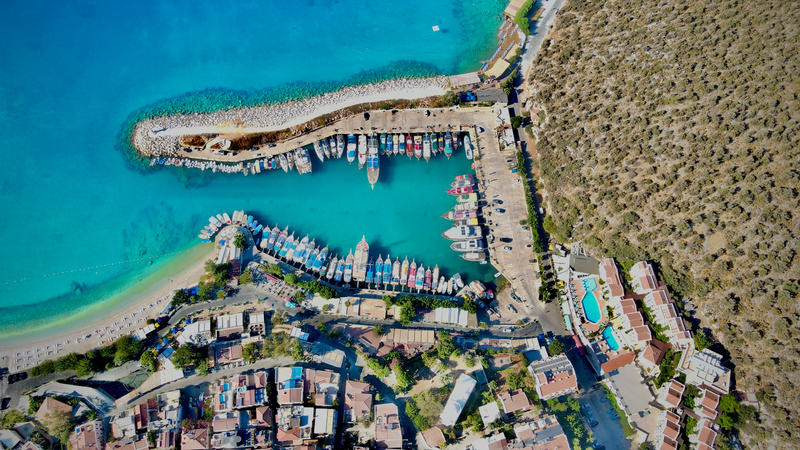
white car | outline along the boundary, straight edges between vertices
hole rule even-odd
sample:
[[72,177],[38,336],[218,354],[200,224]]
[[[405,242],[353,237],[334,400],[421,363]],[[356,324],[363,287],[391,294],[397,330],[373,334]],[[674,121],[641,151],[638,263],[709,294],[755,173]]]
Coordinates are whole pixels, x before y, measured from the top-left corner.
[[512,250],[512,247],[508,246],[503,246],[502,249],[508,251]]

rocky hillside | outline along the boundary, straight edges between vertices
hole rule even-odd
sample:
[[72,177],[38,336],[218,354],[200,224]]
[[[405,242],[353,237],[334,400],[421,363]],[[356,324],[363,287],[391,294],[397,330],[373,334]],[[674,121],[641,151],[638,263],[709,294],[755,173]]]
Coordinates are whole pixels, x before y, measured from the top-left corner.
[[800,260],[798,256],[800,165],[800,44],[800,3],[774,0],[760,2],[675,0],[609,0],[604,2],[568,0],[529,76],[532,97],[544,111],[537,149],[548,213],[544,228],[562,242],[581,241],[591,252],[617,257],[624,266],[638,259],[651,259],[660,265],[661,277],[696,310],[690,316],[729,352],[736,369],[736,389],[757,393],[763,407],[759,418],[741,426],[745,442],[758,448],[800,446],[800,317],[798,303]]

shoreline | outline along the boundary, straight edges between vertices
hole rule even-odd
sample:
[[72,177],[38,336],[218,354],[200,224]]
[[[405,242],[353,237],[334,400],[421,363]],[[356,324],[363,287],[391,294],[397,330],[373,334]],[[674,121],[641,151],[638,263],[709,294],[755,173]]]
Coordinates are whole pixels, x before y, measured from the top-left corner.
[[[54,360],[70,353],[82,353],[108,344],[120,336],[129,334],[145,326],[146,319],[157,316],[166,304],[173,290],[196,284],[200,276],[205,273],[204,264],[213,254],[213,246],[194,245],[175,260],[115,296],[88,307],[53,324],[24,331],[19,334],[5,337],[0,345],[0,365],[7,367],[10,372],[26,371],[39,363],[48,359]],[[50,329],[53,333],[41,338],[42,333],[48,334]]]

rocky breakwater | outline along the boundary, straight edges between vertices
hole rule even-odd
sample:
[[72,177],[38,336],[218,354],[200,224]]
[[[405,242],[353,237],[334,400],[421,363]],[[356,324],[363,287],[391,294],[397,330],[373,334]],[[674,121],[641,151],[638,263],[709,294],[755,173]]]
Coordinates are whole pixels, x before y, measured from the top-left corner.
[[339,111],[351,106],[366,103],[394,100],[410,100],[444,95],[447,90],[447,77],[442,77],[398,79],[375,83],[346,87],[337,91],[301,100],[224,110],[211,113],[161,116],[145,119],[135,126],[131,139],[134,146],[140,154],[148,158],[178,155],[180,148],[179,142],[182,136],[189,135],[232,133],[253,133],[279,131],[300,125],[324,114],[345,115],[346,111]]

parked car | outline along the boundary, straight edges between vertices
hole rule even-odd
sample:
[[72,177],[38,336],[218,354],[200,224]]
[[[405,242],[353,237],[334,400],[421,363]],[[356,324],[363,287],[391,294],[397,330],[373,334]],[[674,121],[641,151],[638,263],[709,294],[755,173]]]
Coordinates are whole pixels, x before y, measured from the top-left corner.
[[516,308],[515,308],[510,304],[505,307],[510,311],[510,312],[516,314],[517,312]]
[[505,238],[500,238],[500,241],[507,243],[511,243],[513,240],[512,238],[504,237]]
[[522,226],[522,230],[523,230],[527,231],[531,229],[527,226]]
[[8,384],[12,384],[16,382],[21,381],[27,378],[28,376],[27,372],[19,372],[21,373],[16,373],[9,376],[8,379]]
[[494,208],[494,212],[500,213],[504,213],[505,211],[504,209],[498,208]]
[[9,397],[4,397],[0,402],[0,410],[4,410],[7,409],[11,400],[11,398]]
[[612,414],[614,413],[614,409],[612,408],[611,408],[607,410],[607,414]]
[[499,199],[495,199],[494,198],[493,203],[498,204],[503,204],[503,201]]
[[598,422],[596,421],[592,421],[590,424],[591,427],[596,427],[598,424]]
[[518,303],[522,303],[521,299],[517,296],[513,290],[509,292],[512,299]]
[[503,246],[502,249],[508,251],[512,250],[512,247],[508,246]]
[[529,249],[533,248],[532,244],[528,244],[524,247]]

